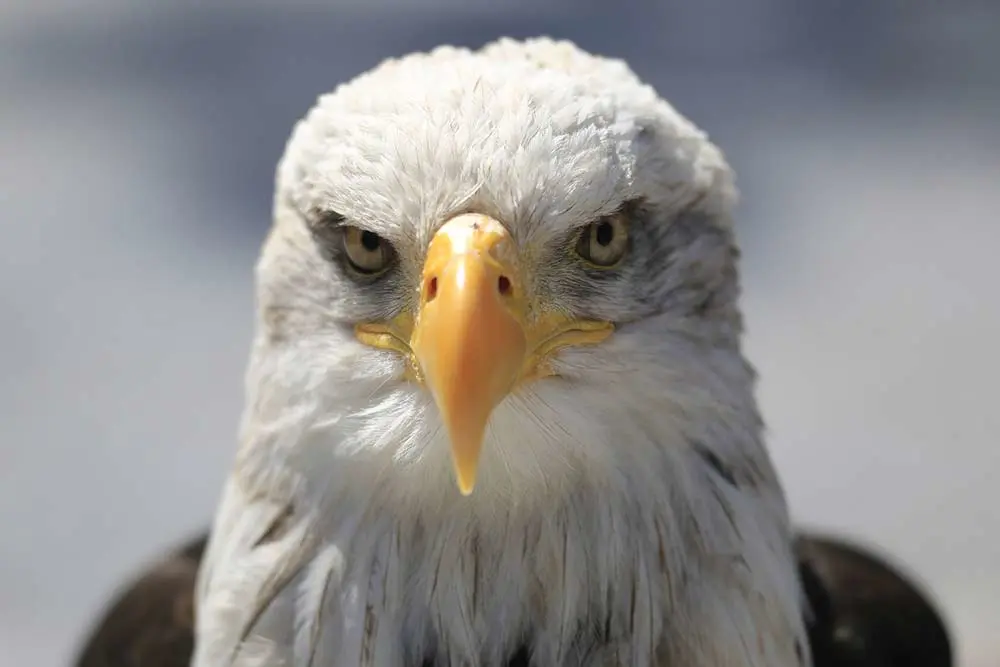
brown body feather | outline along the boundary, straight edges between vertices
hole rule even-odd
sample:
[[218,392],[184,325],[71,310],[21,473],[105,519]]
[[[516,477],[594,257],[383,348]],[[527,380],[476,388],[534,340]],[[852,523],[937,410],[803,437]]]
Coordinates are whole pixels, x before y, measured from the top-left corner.
[[800,537],[796,548],[805,590],[815,615],[809,627],[815,667],[949,667],[953,662],[951,642],[943,619],[928,597],[911,578],[871,551],[845,541],[811,535]]
[[181,549],[148,568],[140,577],[122,590],[93,629],[76,664],[80,667],[187,667],[191,658],[194,642],[194,590],[197,571],[207,540],[207,535],[201,535]]

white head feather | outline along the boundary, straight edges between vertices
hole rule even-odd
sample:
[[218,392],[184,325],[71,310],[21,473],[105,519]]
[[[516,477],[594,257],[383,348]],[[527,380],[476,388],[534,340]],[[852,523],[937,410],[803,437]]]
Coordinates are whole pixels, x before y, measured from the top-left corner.
[[[503,667],[520,647],[528,647],[534,665],[807,665],[809,657],[786,506],[765,447],[753,394],[753,372],[741,355],[736,260],[730,217],[736,196],[730,171],[717,147],[620,62],[591,56],[566,42],[539,39],[521,43],[503,39],[474,52],[449,47],[390,61],[327,94],[296,128],[278,170],[274,225],[258,266],[259,323],[247,378],[248,396],[240,452],[220,508],[199,588],[196,664],[371,665],[467,664]],[[414,307],[425,250],[435,231],[451,216],[472,210],[501,219],[535,272],[535,292],[553,308],[616,322],[616,334],[598,346],[563,350],[555,363],[560,377],[528,385],[497,406],[487,430],[476,493],[462,498],[452,482],[447,440],[434,402],[424,388],[403,378],[403,359],[355,340],[353,326]],[[628,263],[610,280],[589,278],[552,254],[569,232],[631,204],[639,223]],[[347,278],[323,248],[323,220],[333,213],[393,244],[400,260],[391,278],[361,285]]]

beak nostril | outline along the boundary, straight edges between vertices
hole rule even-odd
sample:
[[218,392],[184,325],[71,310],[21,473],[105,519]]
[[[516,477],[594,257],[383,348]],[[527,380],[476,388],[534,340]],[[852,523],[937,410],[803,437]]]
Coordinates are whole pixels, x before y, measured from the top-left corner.
[[434,300],[437,294],[437,280],[436,276],[430,279],[426,284],[426,292],[425,301],[428,303]]
[[511,281],[506,276],[502,275],[498,279],[498,283],[497,287],[499,292],[502,296],[508,296],[511,292]]

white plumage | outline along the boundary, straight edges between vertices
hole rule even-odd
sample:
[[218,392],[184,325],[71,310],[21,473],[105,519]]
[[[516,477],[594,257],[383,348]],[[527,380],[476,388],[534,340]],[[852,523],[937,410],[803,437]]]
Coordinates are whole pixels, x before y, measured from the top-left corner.
[[[198,587],[196,666],[246,665],[418,667],[422,664],[503,667],[522,646],[535,666],[617,665],[699,667],[809,665],[801,599],[783,494],[763,443],[750,368],[741,355],[736,258],[730,220],[735,194],[730,169],[710,141],[619,61],[594,57],[565,42],[540,39],[523,42],[501,40],[475,52],[447,47],[385,63],[324,97],[295,130],[278,169],[274,224],[258,266],[258,329],[247,377],[247,402],[237,460],[223,495]],[[613,323],[614,333],[598,344],[565,347],[546,361],[549,376],[520,384],[495,407],[484,436],[476,490],[466,498],[455,488],[447,428],[410,352],[365,345],[355,326],[390,321],[424,310],[428,247],[445,222],[465,212],[503,222],[524,278],[513,287],[531,321],[551,315]],[[628,210],[629,254],[611,271],[599,271],[571,256],[576,232]],[[375,279],[344,271],[339,232],[346,225],[374,234],[394,251],[393,269]]]

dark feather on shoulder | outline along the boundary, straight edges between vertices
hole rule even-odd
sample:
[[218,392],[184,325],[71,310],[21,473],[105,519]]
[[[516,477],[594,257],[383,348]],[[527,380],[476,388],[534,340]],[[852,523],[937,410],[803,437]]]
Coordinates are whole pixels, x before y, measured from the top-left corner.
[[105,611],[99,622],[92,630],[76,663],[77,667],[188,667],[193,650],[194,626],[194,590],[197,571],[207,540],[206,533],[150,567],[138,578],[122,589]]
[[813,649],[814,667],[950,667],[953,663],[951,643],[943,618],[935,608],[927,592],[920,589],[912,577],[890,564],[887,557],[843,540],[800,532],[796,547],[803,582],[814,616],[809,626],[810,643]]

